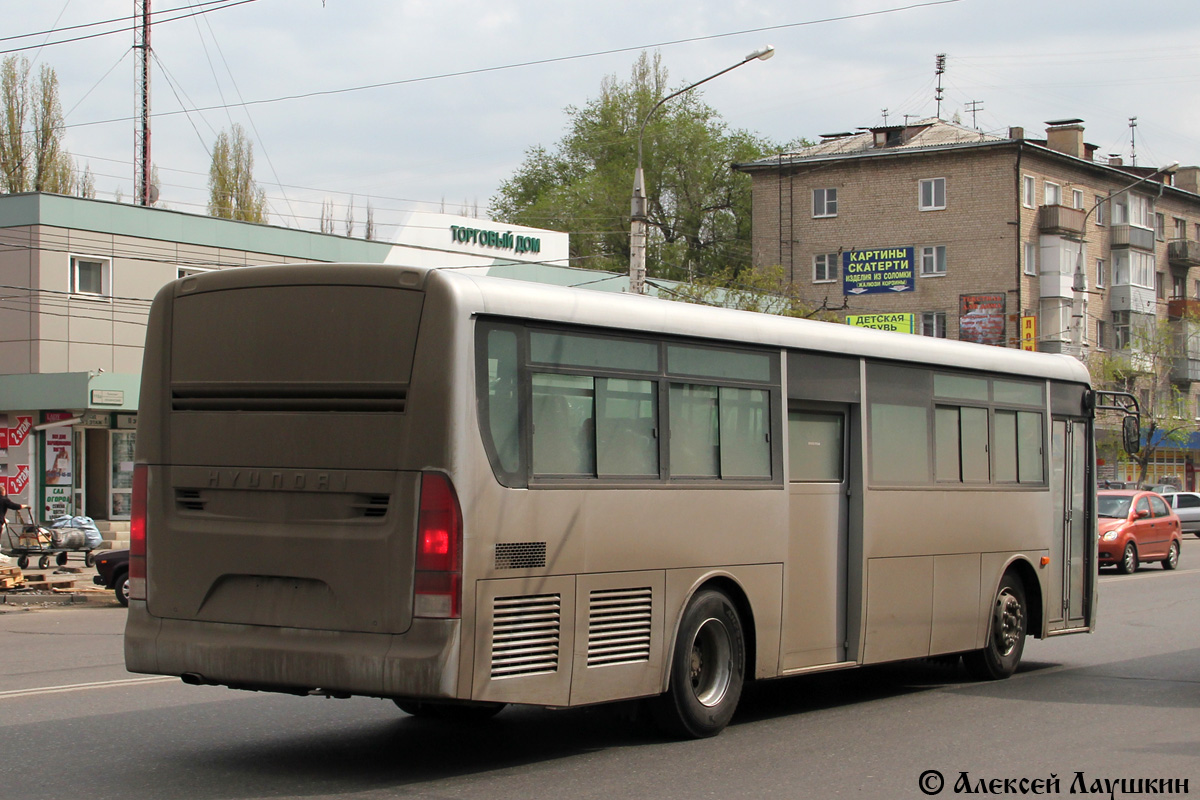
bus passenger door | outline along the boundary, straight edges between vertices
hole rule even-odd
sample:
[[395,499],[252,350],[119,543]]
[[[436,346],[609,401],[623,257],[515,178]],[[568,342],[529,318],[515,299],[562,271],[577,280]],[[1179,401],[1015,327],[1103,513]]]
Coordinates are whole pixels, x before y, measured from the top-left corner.
[[1057,418],[1052,421],[1052,489],[1055,529],[1051,544],[1052,569],[1047,614],[1050,631],[1074,629],[1087,626],[1087,605],[1091,592],[1091,566],[1086,511],[1090,480],[1088,447],[1089,441],[1087,425],[1085,421]]
[[849,406],[821,404],[790,405],[788,415],[789,511],[788,554],[785,569],[785,593],[781,661],[782,672],[846,661],[847,623],[848,504],[847,436],[850,423]]

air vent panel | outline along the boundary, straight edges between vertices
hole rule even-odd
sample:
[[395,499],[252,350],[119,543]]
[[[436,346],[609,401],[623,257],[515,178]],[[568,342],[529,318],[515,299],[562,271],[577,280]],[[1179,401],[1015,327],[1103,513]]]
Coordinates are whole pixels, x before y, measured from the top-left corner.
[[589,608],[587,666],[591,668],[644,662],[649,661],[651,649],[652,591],[650,587],[621,589],[594,590],[590,593]]
[[493,680],[549,674],[558,672],[562,608],[561,595],[556,593],[530,596],[496,598],[493,602],[493,636],[490,673]]
[[495,544],[495,569],[523,569],[542,568],[546,566],[546,560],[547,546],[545,542],[504,542]]

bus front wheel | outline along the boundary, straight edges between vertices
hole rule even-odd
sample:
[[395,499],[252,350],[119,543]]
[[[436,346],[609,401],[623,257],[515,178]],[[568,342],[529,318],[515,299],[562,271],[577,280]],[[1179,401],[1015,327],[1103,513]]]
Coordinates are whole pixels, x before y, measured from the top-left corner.
[[743,685],[746,655],[743,627],[737,610],[725,593],[705,589],[694,597],[684,613],[672,654],[668,690],[652,701],[651,709],[656,724],[667,734],[689,738],[702,738],[716,735],[728,724],[737,706]]
[[1028,627],[1028,619],[1025,593],[1021,580],[1009,572],[1002,579],[992,606],[987,644],[983,649],[965,654],[963,660],[968,672],[975,678],[981,680],[997,680],[1007,678],[1015,672],[1021,657]]

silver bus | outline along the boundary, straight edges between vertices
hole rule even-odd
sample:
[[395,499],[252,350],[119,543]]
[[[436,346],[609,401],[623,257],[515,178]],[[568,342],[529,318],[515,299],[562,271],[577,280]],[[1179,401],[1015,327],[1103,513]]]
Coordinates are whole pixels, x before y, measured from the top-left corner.
[[411,714],[466,719],[485,717],[511,703],[566,707],[642,698],[662,728],[680,736],[714,736],[729,722],[745,682],[905,659],[960,654],[969,672],[982,679],[1007,678],[1017,667],[1026,638],[1090,631],[1094,626],[1097,559],[1092,430],[1096,399],[1077,359],[631,296],[525,283],[448,269],[306,264],[207,272],[167,284],[152,304],[145,353],[137,441],[126,662],[130,670],[239,689],[388,698]]

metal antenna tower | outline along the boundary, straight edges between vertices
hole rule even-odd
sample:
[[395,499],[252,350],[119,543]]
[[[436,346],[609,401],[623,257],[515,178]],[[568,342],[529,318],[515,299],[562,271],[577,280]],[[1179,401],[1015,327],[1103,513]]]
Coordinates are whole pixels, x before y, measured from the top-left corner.
[[973,100],[967,103],[966,109],[972,116],[972,127],[978,130],[977,117],[977,112],[983,110],[982,101]]
[[134,34],[135,63],[137,86],[137,118],[135,130],[135,174],[134,179],[136,204],[147,206],[153,203],[151,182],[150,75],[151,47],[151,0],[134,0],[135,29]]
[[1131,133],[1131,165],[1136,167],[1136,138],[1137,116],[1129,117],[1129,125]]
[[946,53],[936,54],[935,67],[935,73],[937,77],[937,84],[935,96],[937,104],[937,118],[941,120],[941,107],[943,96],[942,76],[945,72]]

